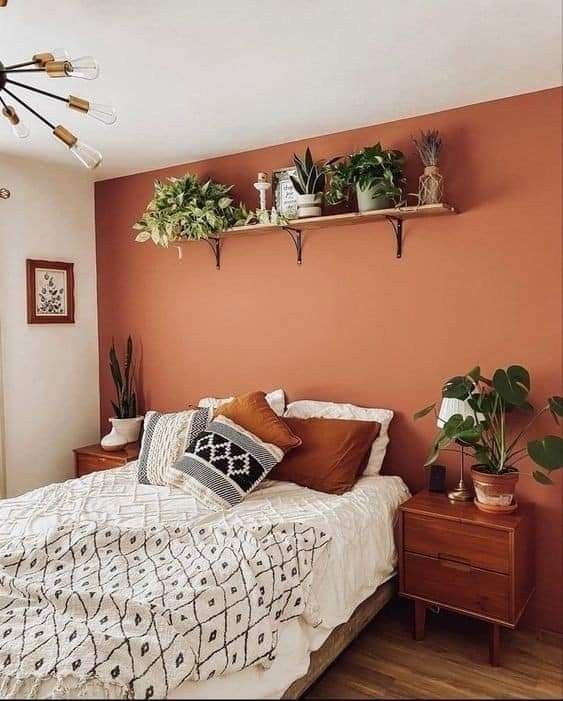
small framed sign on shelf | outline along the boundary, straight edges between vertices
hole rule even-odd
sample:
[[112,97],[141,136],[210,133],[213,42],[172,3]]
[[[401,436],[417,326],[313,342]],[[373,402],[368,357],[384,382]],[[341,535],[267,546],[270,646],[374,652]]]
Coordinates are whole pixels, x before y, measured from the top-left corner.
[[272,176],[272,183],[274,199],[274,203],[277,211],[285,217],[289,219],[296,217],[297,213],[297,194],[293,185],[290,179],[290,175],[296,175],[296,170],[294,166],[273,171]]
[[73,263],[53,261],[26,259],[27,283],[27,323],[32,324],[59,323],[74,323],[74,278]]

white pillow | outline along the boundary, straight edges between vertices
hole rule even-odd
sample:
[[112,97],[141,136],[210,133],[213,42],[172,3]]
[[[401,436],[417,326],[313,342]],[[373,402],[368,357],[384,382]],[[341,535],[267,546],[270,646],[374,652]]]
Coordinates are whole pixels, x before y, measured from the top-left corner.
[[[266,400],[274,412],[279,416],[283,416],[286,402],[285,397],[285,393],[283,389],[278,389],[266,394]],[[198,407],[209,407],[214,411],[219,407],[233,400],[234,396],[225,398],[205,397],[198,402]]]
[[389,440],[388,429],[394,414],[392,410],[377,408],[366,408],[348,404],[337,403],[309,400],[300,400],[288,404],[283,417],[304,418],[314,417],[319,418],[344,419],[374,421],[380,423],[381,427],[380,431],[372,446],[367,466],[363,474],[368,475],[374,475],[380,473]]

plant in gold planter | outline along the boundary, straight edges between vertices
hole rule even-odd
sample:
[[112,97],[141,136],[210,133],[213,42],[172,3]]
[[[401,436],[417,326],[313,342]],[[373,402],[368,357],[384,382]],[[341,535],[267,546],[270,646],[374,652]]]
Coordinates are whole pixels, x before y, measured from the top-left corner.
[[[515,509],[514,492],[519,475],[518,463],[528,457],[540,468],[533,471],[532,476],[539,484],[552,485],[551,472],[563,468],[563,440],[560,436],[550,435],[523,443],[525,437],[537,419],[549,411],[556,422],[563,416],[563,397],[553,395],[542,408],[536,411],[528,399],[531,384],[529,372],[521,366],[514,365],[504,369],[496,369],[491,379],[482,376],[479,366],[464,375],[456,376],[446,381],[442,389],[442,397],[466,402],[472,410],[472,415],[455,414],[445,421],[435,438],[425,465],[429,466],[435,462],[442,450],[448,450],[448,445],[457,444],[473,453],[477,464],[471,469],[476,495],[475,504],[484,511],[511,511]],[[509,425],[518,414],[526,414],[530,416],[522,428],[510,429]],[[415,413],[415,420],[433,412],[437,416],[435,402]]]
[[434,204],[441,203],[444,195],[443,176],[439,170],[439,161],[443,144],[441,136],[437,130],[430,130],[426,131],[420,131],[419,137],[411,137],[424,167],[424,171],[419,180],[419,185],[418,200],[420,205]]

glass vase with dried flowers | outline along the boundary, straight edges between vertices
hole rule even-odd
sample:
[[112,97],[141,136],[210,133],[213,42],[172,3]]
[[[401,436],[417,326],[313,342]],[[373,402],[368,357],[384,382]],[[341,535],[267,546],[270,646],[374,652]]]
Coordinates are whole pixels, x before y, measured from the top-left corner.
[[418,205],[436,204],[443,202],[444,190],[443,176],[439,170],[439,160],[443,144],[441,136],[437,130],[421,131],[418,137],[411,137],[424,168],[424,173],[419,177]]

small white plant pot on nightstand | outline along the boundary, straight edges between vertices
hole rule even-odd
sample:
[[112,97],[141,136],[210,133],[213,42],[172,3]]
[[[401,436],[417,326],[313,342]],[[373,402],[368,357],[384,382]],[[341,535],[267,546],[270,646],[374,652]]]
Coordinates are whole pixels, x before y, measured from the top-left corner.
[[112,430],[106,435],[102,438],[100,444],[103,449],[107,451],[116,451],[120,450],[126,446],[128,442],[126,438],[117,430],[115,426],[112,426]]
[[111,418],[109,419],[115,430],[125,438],[127,443],[131,443],[138,440],[143,420],[143,416],[136,416],[138,417],[121,419],[117,418]]

